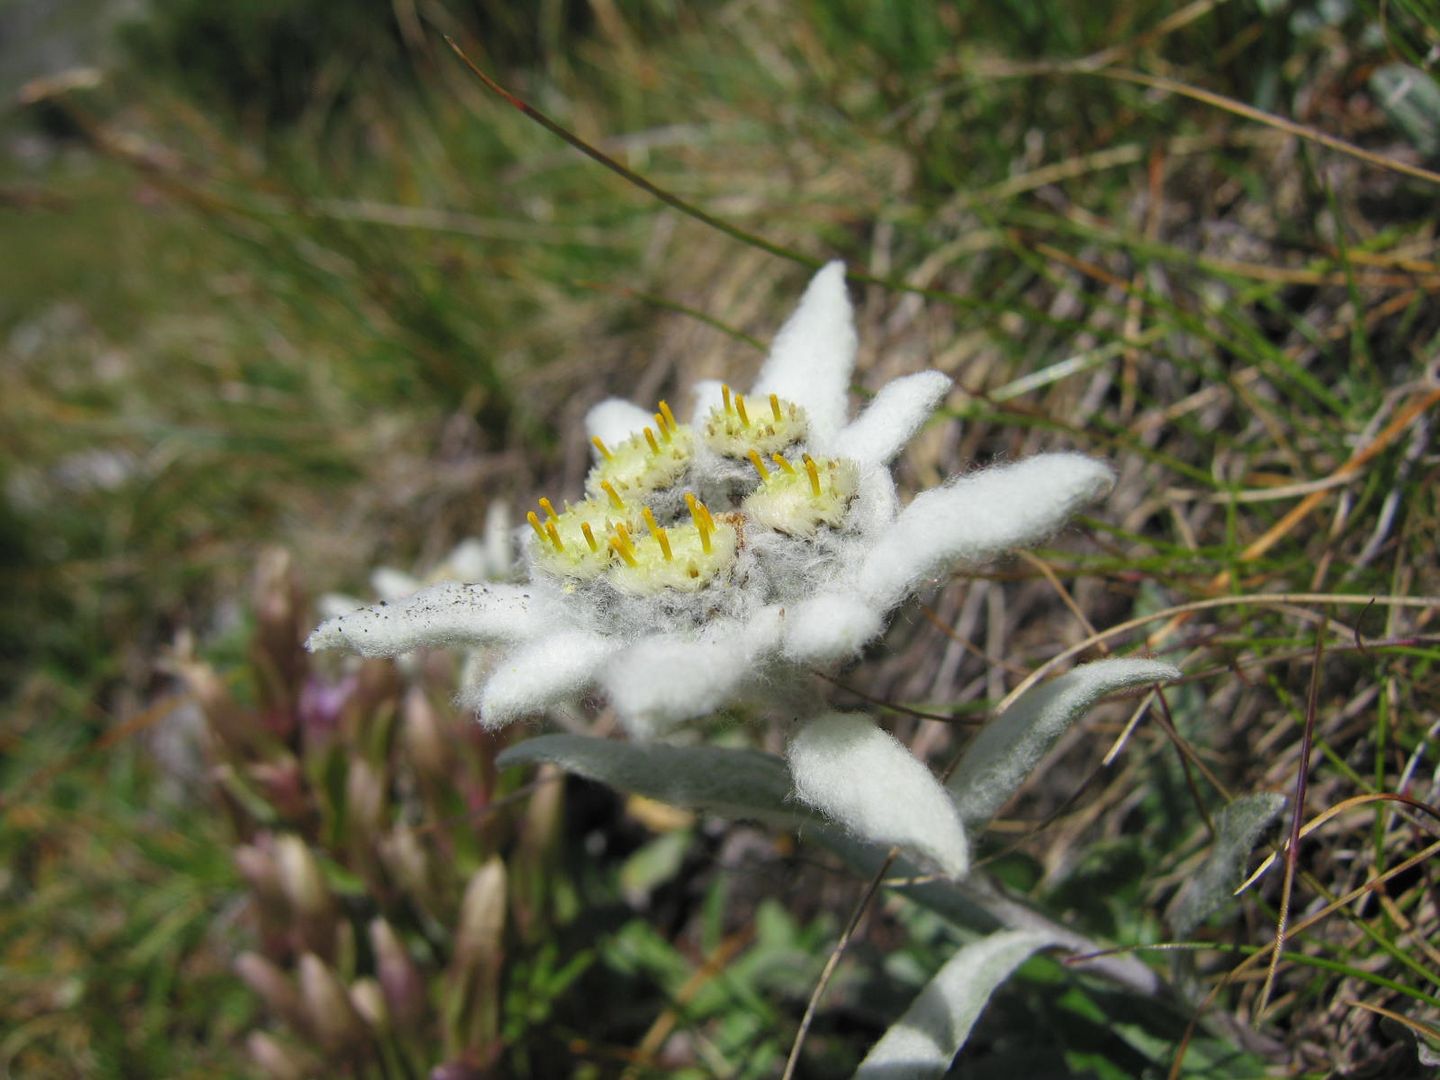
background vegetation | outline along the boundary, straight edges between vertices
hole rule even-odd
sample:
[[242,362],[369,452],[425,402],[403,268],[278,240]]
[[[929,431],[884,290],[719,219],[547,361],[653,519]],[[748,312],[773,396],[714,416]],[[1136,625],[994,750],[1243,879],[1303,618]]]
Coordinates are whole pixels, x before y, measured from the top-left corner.
[[[1440,12],[1428,1],[1154,3],[572,0],[227,4],[158,0],[91,47],[98,67],[50,72],[17,90],[4,117],[1,161],[0,650],[0,1067],[16,1075],[203,1075],[326,1070],[435,1075],[776,1075],[861,882],[793,838],[670,812],[577,782],[495,773],[491,746],[447,711],[454,664],[435,657],[421,673],[366,669],[327,713],[302,695],[344,683],[338,666],[309,671],[296,647],[316,593],[363,590],[374,565],[430,569],[498,503],[577,490],[586,460],[580,417],[603,394],[681,400],[700,377],[746,379],[816,261],[846,259],[862,324],[861,395],[897,374],[936,366],[957,379],[946,410],[899,470],[912,488],[997,458],[1071,447],[1114,460],[1122,480],[1112,500],[1045,553],[939,588],[837,692],[954,717],[950,724],[892,712],[894,731],[939,767],[1019,679],[1060,652],[1154,651],[1188,673],[1137,726],[1123,703],[1079,730],[984,843],[988,871],[1052,917],[1123,950],[1183,939],[1185,950],[1141,953],[1171,989],[1147,1006],[1054,961],[1032,961],[988,1013],[964,1061],[965,1075],[1411,1075],[1440,1018],[1434,875],[1440,505],[1433,427],[1440,386],[1437,238]],[[807,1042],[802,1075],[842,1075],[953,947],[950,928],[885,890],[867,912]],[[1178,895],[1211,850],[1215,817],[1237,795],[1300,792],[1297,824],[1338,809],[1297,848],[1284,956],[1264,986],[1282,904],[1281,871],[1196,925],[1176,930]],[[567,131],[727,226],[719,229],[627,183],[484,89],[444,45],[441,34]],[[468,776],[425,785],[424,707]],[[384,981],[382,920],[415,966],[418,1000]],[[286,1004],[261,961],[306,1001]]]

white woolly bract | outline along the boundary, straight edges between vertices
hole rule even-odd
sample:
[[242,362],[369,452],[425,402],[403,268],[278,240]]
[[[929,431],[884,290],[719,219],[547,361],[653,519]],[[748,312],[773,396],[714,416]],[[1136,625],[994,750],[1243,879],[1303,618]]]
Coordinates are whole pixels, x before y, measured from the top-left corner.
[[587,437],[598,437],[609,446],[615,446],[654,423],[652,414],[630,402],[619,398],[609,398],[595,405],[586,413],[585,424]]
[[889,609],[920,582],[960,563],[978,564],[1016,548],[1033,544],[1049,536],[1079,509],[1108,492],[1113,485],[1113,473],[1104,463],[1076,454],[1044,454],[1016,464],[988,469],[917,496],[900,514],[893,527],[872,549],[858,573],[857,588],[878,606]]
[[611,638],[580,630],[556,632],[528,643],[502,657],[482,685],[465,689],[461,696],[461,704],[477,710],[483,725],[493,729],[569,700],[584,692],[593,682],[603,662],[617,651],[619,643]]
[[756,613],[746,622],[723,622],[712,626],[701,636],[652,635],[633,644],[608,663],[600,681],[608,697],[628,731],[638,737],[654,736],[683,721],[714,713],[756,681],[767,656],[775,651],[780,632],[780,611],[775,606]]
[[930,417],[951,386],[951,378],[937,371],[926,371],[893,380],[882,388],[860,416],[841,431],[831,447],[822,448],[827,452],[842,454],[862,464],[888,464]]
[[846,289],[844,264],[832,261],[813,277],[796,310],[778,332],[751,395],[758,400],[772,393],[802,406],[808,414],[813,437],[822,443],[839,431],[845,423],[849,385],[858,345],[851,303]]
[[331,618],[311,634],[305,645],[312,651],[343,646],[368,657],[393,656],[421,647],[467,647],[490,642],[524,640],[541,631],[553,614],[544,600],[526,587],[513,585],[447,583],[424,590],[396,603],[384,602]]
[[791,740],[787,753],[797,796],[864,840],[880,844],[898,846],[932,864],[952,878],[963,877],[968,869],[968,844],[958,815],[942,784],[905,747],[865,717],[837,714],[809,722]]
[[888,1029],[863,1060],[855,1075],[858,1080],[921,1080],[943,1076],[967,1040],[973,1026],[997,988],[1023,962],[1040,949],[1056,944],[1053,936],[1035,931],[1001,931],[962,947],[929,982],[898,1021]]
[[1152,660],[1116,658],[1083,665],[1058,678],[1028,690],[974,739],[950,779],[950,787],[962,819],[971,827],[990,821],[1066,729],[1104,696],[1128,688],[1173,680],[1182,673],[1172,665]]
[[788,658],[801,664],[827,664],[859,653],[866,643],[878,635],[884,626],[882,613],[853,592],[831,591],[816,595],[787,609],[785,633],[783,645]]

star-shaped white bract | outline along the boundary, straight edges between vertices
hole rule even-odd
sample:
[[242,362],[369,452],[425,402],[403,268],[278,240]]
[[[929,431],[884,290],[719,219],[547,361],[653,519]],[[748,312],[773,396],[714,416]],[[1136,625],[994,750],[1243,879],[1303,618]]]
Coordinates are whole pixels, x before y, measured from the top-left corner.
[[[817,712],[796,693],[812,672],[854,656],[883,631],[889,613],[927,582],[1044,539],[1114,483],[1108,466],[1076,454],[1047,454],[953,479],[900,507],[888,464],[931,415],[951,386],[948,377],[932,370],[900,378],[883,387],[857,419],[848,419],[848,395],[858,341],[841,263],[822,268],[777,336],[752,392],[743,396],[717,384],[701,384],[693,422],[681,425],[662,401],[658,414],[614,398],[592,408],[585,423],[598,453],[583,501],[560,511],[542,499],[544,515],[530,514],[529,583],[446,585],[330,619],[311,636],[310,649],[345,647],[370,656],[390,656],[423,646],[504,645],[496,665],[463,689],[462,698],[488,727],[502,725],[600,690],[631,733],[645,737],[748,698],[782,706],[789,715]],[[832,716],[799,734],[791,747],[806,776],[841,776],[869,754],[890,758],[889,774],[912,776],[898,742],[888,747]],[[828,808],[801,783],[797,793],[876,840],[869,801]],[[927,855],[951,873],[964,864],[952,843]]]

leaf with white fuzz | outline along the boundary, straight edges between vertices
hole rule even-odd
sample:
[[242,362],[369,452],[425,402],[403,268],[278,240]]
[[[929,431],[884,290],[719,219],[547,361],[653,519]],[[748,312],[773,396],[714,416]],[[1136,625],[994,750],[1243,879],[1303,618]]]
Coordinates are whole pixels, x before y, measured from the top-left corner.
[[585,419],[586,434],[591,438],[598,437],[609,446],[614,446],[639,433],[646,427],[654,424],[653,415],[631,402],[617,398],[609,398],[595,405],[587,413]]
[[951,957],[896,1022],[871,1049],[855,1074],[857,1080],[916,1080],[943,1076],[968,1038],[974,1024],[1000,984],[1004,982],[1016,968],[1036,952],[1056,943],[1048,934],[1025,931],[1004,931],[968,944]]
[[549,603],[521,586],[449,583],[424,590],[401,601],[370,606],[326,620],[305,643],[311,651],[343,647],[367,656],[393,656],[422,647],[467,647],[491,642],[524,640],[544,630]]
[[798,306],[777,335],[751,395],[759,399],[772,393],[805,407],[812,434],[822,442],[837,433],[845,424],[849,386],[858,346],[853,311],[846,287],[844,264],[832,261],[814,276]]
[[583,736],[556,734],[529,739],[502,752],[497,761],[503,767],[550,762],[563,769],[623,791],[630,792],[673,805],[708,811],[729,818],[758,820],[792,826],[809,816],[789,800],[790,780],[783,763],[778,757],[754,751],[699,746],[679,747],[652,743],[636,744]]
[[1106,464],[1077,454],[1046,454],[1016,464],[988,469],[917,496],[901,513],[890,531],[870,551],[859,571],[857,585],[878,606],[888,609],[925,578],[946,572],[956,563],[979,564],[1020,547],[1035,544],[1055,532],[1077,511],[1110,491],[1114,475]]
[[1182,673],[1171,664],[1151,660],[1116,658],[1083,665],[1054,680],[1028,690],[974,739],[948,782],[965,825],[972,827],[989,822],[1069,726],[1103,697],[1122,690],[1177,679]]
[[461,694],[461,705],[478,711],[481,722],[486,728],[497,728],[577,697],[593,684],[601,667],[619,646],[612,638],[584,631],[563,631],[535,640],[504,656],[480,687],[469,687]]
[[807,723],[791,740],[787,754],[798,797],[864,840],[887,846],[898,846],[921,857],[955,879],[963,876],[968,868],[968,845],[961,821],[942,784],[906,748],[865,716],[836,714]]
[[1233,901],[1234,891],[1244,878],[1246,863],[1258,839],[1274,820],[1286,804],[1285,796],[1277,793],[1259,792],[1235,800],[1223,808],[1216,820],[1216,836],[1212,850],[1198,873],[1189,879],[1169,912],[1169,919],[1177,937],[1185,938],[1210,915]]
[[859,417],[842,430],[834,442],[833,451],[864,464],[887,464],[910,440],[932,414],[951,386],[951,378],[937,371],[926,371],[893,380],[881,389]]

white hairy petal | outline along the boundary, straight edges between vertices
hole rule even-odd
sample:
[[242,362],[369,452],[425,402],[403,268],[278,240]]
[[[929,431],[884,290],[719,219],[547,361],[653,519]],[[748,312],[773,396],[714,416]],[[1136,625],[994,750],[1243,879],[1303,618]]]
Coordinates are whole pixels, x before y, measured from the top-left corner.
[[366,606],[366,601],[346,594],[336,593],[328,593],[320,595],[316,602],[316,609],[323,620],[330,620],[354,612]]
[[[483,552],[483,579],[494,580],[506,578],[515,570],[515,547],[509,502],[498,500],[492,502],[487,510],[482,534]],[[465,578],[460,580],[480,580],[480,578]]]
[[476,582],[490,579],[493,575],[490,572],[485,544],[481,540],[471,537],[461,541],[446,558],[444,565],[445,576],[461,582]]
[[722,386],[724,385],[721,380],[706,379],[697,381],[693,389],[693,405],[691,423],[698,428],[705,420],[712,409],[721,406],[723,399]]
[[824,665],[856,654],[883,630],[883,613],[853,591],[833,591],[817,594],[787,609],[783,645],[786,656],[797,663]]
[[376,596],[388,602],[401,600],[419,591],[423,586],[423,582],[410,574],[388,567],[380,567],[371,572],[370,585]]
[[461,694],[461,704],[478,712],[482,724],[488,728],[496,728],[572,699],[592,685],[601,666],[616,651],[617,643],[611,638],[584,631],[567,631],[550,634],[527,644],[503,657],[482,684],[468,688]]
[[879,607],[888,608],[924,580],[949,570],[955,563],[980,563],[1011,550],[1039,542],[1060,527],[1076,511],[1106,494],[1113,485],[1113,473],[1104,463],[1076,454],[1047,454],[1015,464],[988,469],[917,496],[870,552],[857,575],[857,587]]
[[644,639],[618,654],[605,670],[601,684],[626,729],[638,737],[650,737],[680,722],[712,714],[737,695],[754,677],[757,657],[774,650],[779,634],[778,613],[766,608],[743,627],[726,623],[700,639],[687,639],[671,635],[657,635]]
[[866,841],[900,847],[925,859],[953,878],[963,877],[968,868],[968,844],[959,816],[943,785],[901,744],[864,716],[836,714],[807,723],[790,742],[787,753],[798,797]]
[[598,437],[609,446],[614,446],[654,424],[653,415],[633,403],[617,398],[609,398],[595,405],[586,413],[585,424],[587,435],[592,438]]
[[899,513],[899,500],[893,478],[888,467],[874,464],[860,466],[858,491],[856,498],[850,509],[847,525],[864,537],[873,537],[890,528]]
[[373,605],[329,619],[312,633],[306,644],[312,652],[342,646],[366,656],[394,656],[420,647],[470,646],[494,641],[523,640],[541,631],[550,617],[549,603],[524,588],[511,585],[446,583],[423,591],[398,602]]
[[855,1073],[856,1080],[920,1080],[943,1077],[968,1038],[974,1024],[996,990],[1018,966],[1038,950],[1057,943],[1051,935],[1042,932],[1006,930],[968,944],[953,955],[901,1016],[872,1048]]
[[772,393],[803,406],[808,413],[812,438],[822,444],[840,430],[846,419],[848,390],[858,345],[851,303],[846,289],[844,264],[832,261],[815,275],[795,311],[776,336],[752,394],[759,399]]
[[1153,660],[1118,658],[1085,664],[1056,679],[1028,690],[973,740],[949,781],[962,820],[971,825],[987,822],[994,816],[1068,727],[1104,696],[1125,689],[1173,680],[1182,673],[1172,665]]
[[951,386],[950,378],[937,371],[926,371],[893,380],[881,389],[859,417],[843,429],[830,447],[820,447],[823,452],[839,454],[861,463],[886,465],[917,432],[935,410]]

